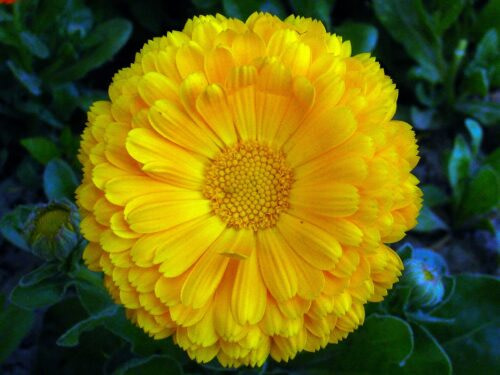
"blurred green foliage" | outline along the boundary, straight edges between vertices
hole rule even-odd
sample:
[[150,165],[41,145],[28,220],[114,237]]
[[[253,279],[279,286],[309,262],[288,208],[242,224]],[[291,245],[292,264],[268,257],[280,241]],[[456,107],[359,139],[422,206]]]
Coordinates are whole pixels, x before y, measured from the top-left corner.
[[[286,365],[268,362],[259,370],[242,369],[238,373],[300,374],[361,373],[366,374],[467,373],[492,374],[500,367],[498,279],[497,275],[500,179],[500,152],[498,147],[500,115],[500,1],[446,0],[303,1],[299,0],[194,0],[184,3],[184,8],[153,0],[134,1],[18,0],[14,5],[0,5],[0,187],[0,243],[3,254],[26,252],[27,264],[16,264],[12,276],[6,260],[0,256],[0,333],[0,364],[1,373],[116,374],[155,374],[168,368],[168,374],[224,372],[217,364],[196,365],[169,340],[153,341],[126,319],[123,309],[114,304],[102,285],[101,276],[86,269],[80,261],[84,241],[72,226],[57,229],[55,237],[34,243],[30,230],[39,213],[55,205],[76,213],[72,199],[81,174],[76,155],[87,108],[95,100],[106,97],[106,89],[113,73],[131,62],[135,52],[148,39],[168,30],[181,28],[186,19],[198,13],[219,13],[243,19],[256,10],[271,12],[284,19],[290,13],[319,18],[329,30],[351,40],[353,53],[372,52],[398,85],[400,96],[397,117],[415,125],[423,159],[416,170],[424,193],[424,204],[418,225],[399,252],[409,270],[383,303],[368,305],[365,325],[341,343],[312,354],[303,353]],[[415,264],[433,271],[443,293],[436,296],[431,286],[423,284]],[[30,346],[22,342],[30,331],[35,333]],[[54,242],[70,250],[61,253],[54,250]]]

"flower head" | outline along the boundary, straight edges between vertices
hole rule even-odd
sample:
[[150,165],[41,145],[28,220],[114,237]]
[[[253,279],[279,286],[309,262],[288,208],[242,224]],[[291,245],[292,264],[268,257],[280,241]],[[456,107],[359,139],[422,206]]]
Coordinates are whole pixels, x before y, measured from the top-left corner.
[[87,126],[82,137],[80,159],[84,167],[84,179],[76,194],[83,217],[80,229],[89,242],[83,256],[90,269],[105,272],[105,284],[116,301],[125,306],[129,317],[155,339],[172,335],[175,342],[200,363],[217,358],[223,366],[261,365],[269,355],[277,361],[287,361],[303,350],[314,351],[340,340],[363,323],[365,302],[380,301],[401,273],[402,261],[385,243],[399,241],[414,224],[422,201],[416,178],[410,173],[419,159],[412,126],[392,119],[396,108],[397,90],[375,60],[366,53],[351,57],[350,43],[326,32],[323,25],[315,20],[292,16],[283,21],[269,14],[255,13],[244,22],[220,16],[201,16],[188,20],[182,32],[175,31],[146,43],[131,66],[117,72],[109,89],[109,101],[96,102],[89,111]]
[[77,230],[79,221],[78,212],[74,204],[65,200],[38,205],[31,213],[27,220],[25,231],[28,243],[33,253],[49,261],[56,259],[64,261],[81,240]]
[[445,288],[441,277],[447,273],[447,265],[444,259],[437,253],[431,250],[423,249],[414,249],[412,258],[404,262],[405,270],[403,279],[404,283],[411,287],[410,301],[411,307],[417,308],[434,306],[443,300],[445,292]]

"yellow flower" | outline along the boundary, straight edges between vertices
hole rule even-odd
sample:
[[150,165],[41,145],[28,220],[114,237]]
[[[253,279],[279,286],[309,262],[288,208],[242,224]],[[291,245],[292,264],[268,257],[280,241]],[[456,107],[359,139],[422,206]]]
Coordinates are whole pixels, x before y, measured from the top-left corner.
[[80,229],[89,243],[83,256],[90,269],[104,272],[105,284],[117,303],[124,305],[131,320],[156,339],[171,336],[195,361],[206,362],[216,357],[223,366],[261,366],[269,355],[277,361],[287,361],[303,350],[315,351],[329,344],[338,342],[363,323],[365,302],[382,300],[402,272],[400,257],[383,243],[399,241],[414,224],[422,201],[417,179],[410,173],[418,161],[416,142],[410,124],[392,120],[396,107],[397,91],[378,63],[366,53],[351,57],[350,43],[326,32],[320,21],[292,16],[283,21],[269,14],[255,13],[245,22],[220,16],[201,16],[188,20],[182,32],[174,31],[146,43],[131,66],[117,72],[109,89],[109,101],[95,102],[90,110],[79,156],[84,168],[84,179],[76,194],[83,217]]

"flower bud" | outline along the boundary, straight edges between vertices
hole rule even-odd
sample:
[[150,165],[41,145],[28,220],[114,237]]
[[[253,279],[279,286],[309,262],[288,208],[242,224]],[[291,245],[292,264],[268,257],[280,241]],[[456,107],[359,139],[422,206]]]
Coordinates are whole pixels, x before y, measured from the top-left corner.
[[76,246],[80,240],[78,231],[79,215],[77,209],[70,201],[63,200],[40,205],[35,208],[28,219],[27,224],[27,240],[32,252],[36,255],[48,260],[65,260],[70,253]]
[[403,282],[412,288],[410,296],[410,305],[415,308],[426,307],[431,307],[436,305],[443,300],[444,292],[444,285],[442,281],[442,277],[447,271],[447,266],[445,260],[438,254],[433,251],[425,249],[414,249],[412,258],[405,261],[405,272],[403,278]]

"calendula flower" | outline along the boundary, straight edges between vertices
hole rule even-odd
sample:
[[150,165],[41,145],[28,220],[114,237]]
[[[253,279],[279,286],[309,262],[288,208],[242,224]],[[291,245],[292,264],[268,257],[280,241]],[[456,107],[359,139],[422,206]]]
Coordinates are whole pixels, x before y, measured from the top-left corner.
[[90,109],[79,156],[84,168],[84,179],[76,194],[83,217],[80,229],[89,242],[83,256],[90,269],[104,272],[105,284],[116,301],[126,307],[129,318],[157,340],[172,335],[175,342],[197,361],[206,362],[216,357],[223,366],[261,366],[269,355],[277,361],[287,361],[303,350],[314,351],[340,340],[363,323],[365,302],[382,300],[403,270],[401,260],[385,243],[398,241],[415,225],[422,195],[411,172],[418,160],[416,142],[410,124],[392,120],[396,107],[397,91],[378,63],[366,53],[352,57],[350,43],[326,32],[320,21],[292,16],[283,21],[269,14],[255,13],[244,22],[222,16],[201,16],[188,20],[182,32],[174,31],[148,42],[136,56],[134,63],[116,74],[109,89],[109,101],[96,102]]

